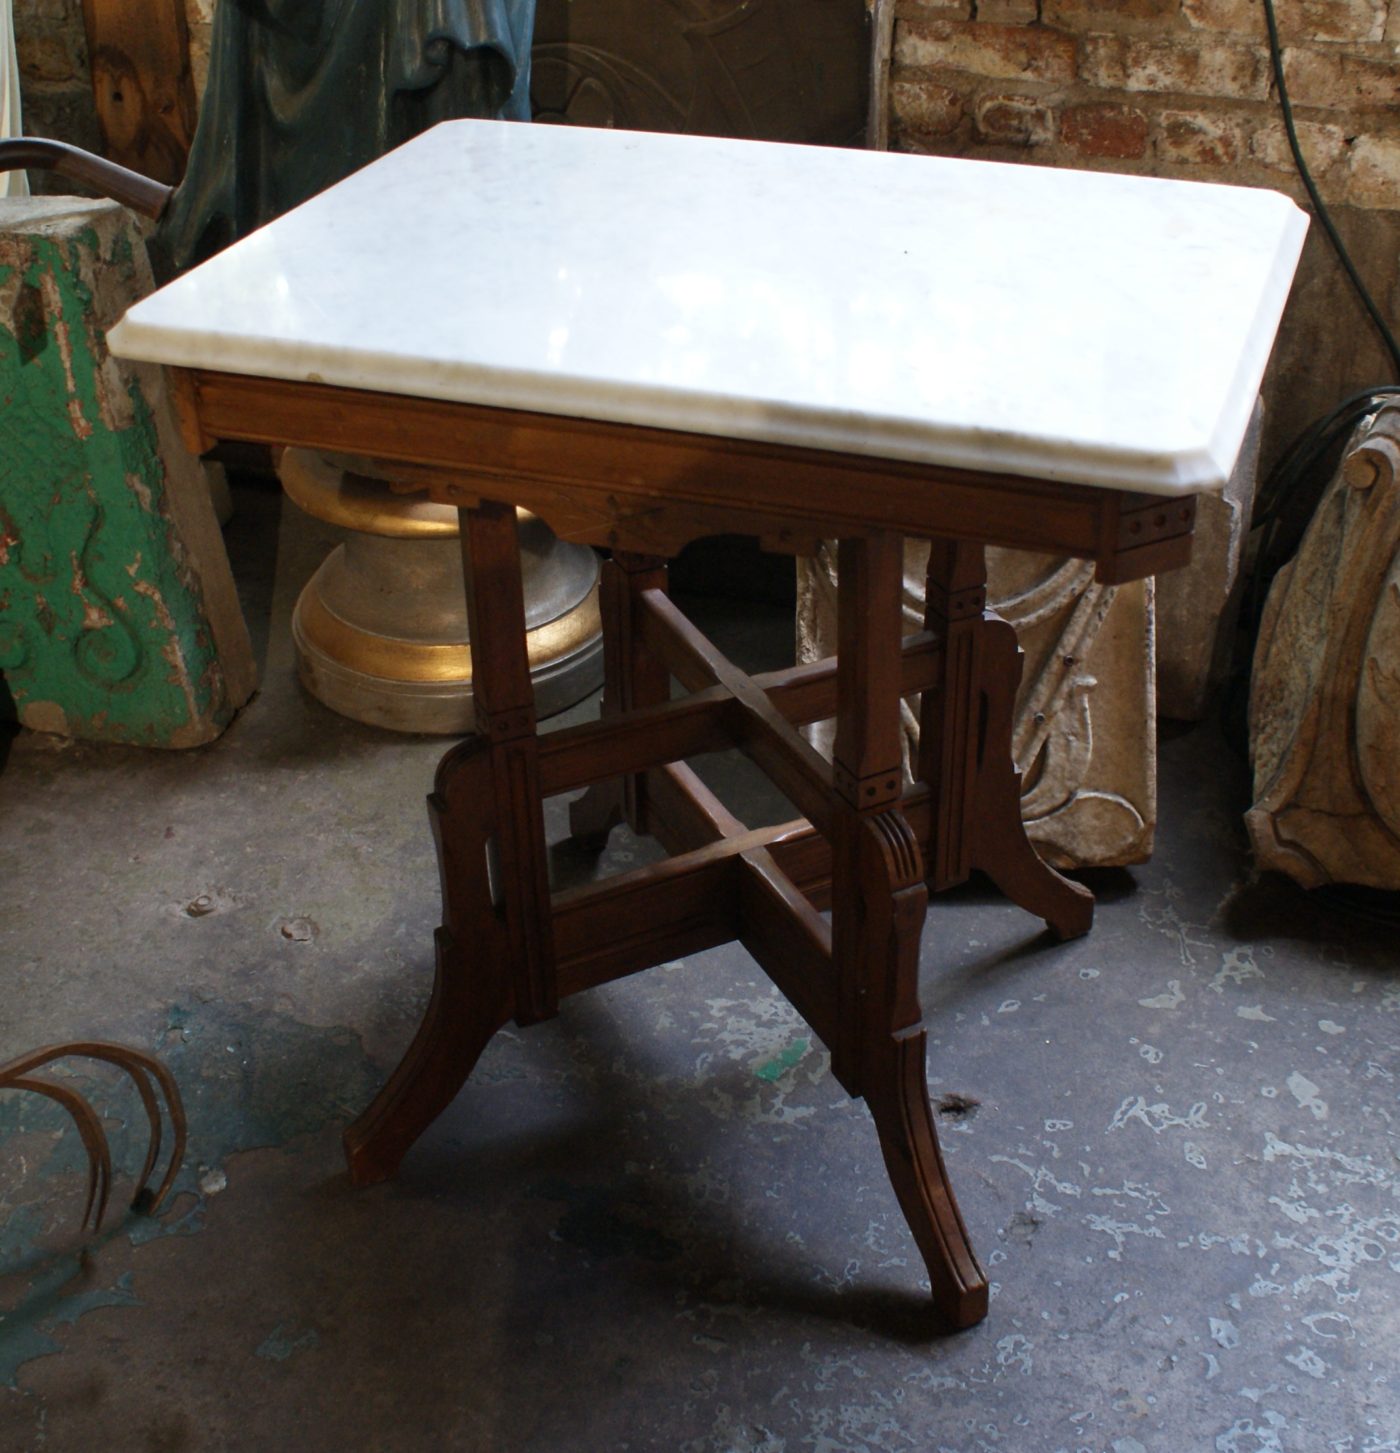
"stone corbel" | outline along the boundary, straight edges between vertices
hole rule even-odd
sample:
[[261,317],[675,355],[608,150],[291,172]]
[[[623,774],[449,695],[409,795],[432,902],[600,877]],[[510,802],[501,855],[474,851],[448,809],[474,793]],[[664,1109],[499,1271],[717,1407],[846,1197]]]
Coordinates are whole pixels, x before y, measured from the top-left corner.
[[1307,888],[1331,882],[1400,890],[1400,406],[1384,408],[1357,429],[1306,533],[1296,558],[1279,572],[1271,588],[1256,647],[1251,687],[1250,730],[1255,802],[1245,818],[1259,864],[1285,873]]
[[[1150,579],[1116,587],[1097,584],[1092,563],[993,549],[988,551],[989,590],[992,607],[1015,627],[1026,661],[1017,701],[1013,742],[1016,765],[1023,775],[1022,811],[1028,835],[1042,857],[1056,867],[1127,865],[1144,861],[1151,855],[1156,821],[1154,584]],[[825,545],[815,559],[798,561],[798,657],[805,662],[835,653],[835,565],[832,547]],[[905,555],[904,611],[908,631],[921,629],[928,544],[908,540]],[[811,730],[816,745],[830,756],[830,725],[823,722]],[[917,744],[918,719],[906,703],[904,718],[908,745]]]

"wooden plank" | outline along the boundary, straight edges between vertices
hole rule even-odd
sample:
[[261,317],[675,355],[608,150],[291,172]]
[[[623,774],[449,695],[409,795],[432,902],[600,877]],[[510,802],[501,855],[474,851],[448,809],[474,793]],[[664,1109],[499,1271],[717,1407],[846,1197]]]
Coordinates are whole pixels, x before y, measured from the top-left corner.
[[178,184],[184,173],[197,118],[197,106],[189,56],[188,28],[183,0],[84,0],[83,7],[94,98],[106,156],[124,166],[169,185]]

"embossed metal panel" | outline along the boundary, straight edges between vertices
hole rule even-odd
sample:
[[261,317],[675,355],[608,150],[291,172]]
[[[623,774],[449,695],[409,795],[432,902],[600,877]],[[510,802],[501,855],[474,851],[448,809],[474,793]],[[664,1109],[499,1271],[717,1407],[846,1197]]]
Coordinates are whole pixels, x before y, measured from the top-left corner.
[[539,0],[533,51],[532,98],[537,119],[587,125],[838,145],[863,145],[868,93],[869,24],[863,0],[624,0]]

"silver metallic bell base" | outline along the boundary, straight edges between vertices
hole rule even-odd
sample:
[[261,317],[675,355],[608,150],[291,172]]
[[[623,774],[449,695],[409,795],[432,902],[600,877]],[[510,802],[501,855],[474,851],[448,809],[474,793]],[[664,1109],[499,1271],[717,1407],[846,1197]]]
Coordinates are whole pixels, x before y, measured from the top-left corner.
[[[300,678],[310,693],[335,712],[368,724],[404,732],[459,735],[474,729],[472,670],[458,511],[411,493],[399,493],[384,479],[344,469],[344,464],[303,449],[287,449],[278,467],[289,499],[305,512],[346,532],[343,542],[330,552],[301,593],[291,622]],[[543,521],[527,511],[517,511],[528,661],[539,717],[553,715],[587,696],[601,683],[603,658],[598,597],[599,561],[589,547],[560,541]]]
[[[431,681],[394,680],[360,671],[329,655],[307,633],[303,624],[304,591],[292,619],[292,633],[297,655],[299,679],[313,696],[337,713],[372,726],[410,733],[460,735],[475,730],[475,714],[470,679]],[[583,644],[545,661],[531,661],[531,675],[539,718],[554,715],[584,699],[599,686],[602,676],[602,640],[597,631],[586,631]],[[571,617],[596,618],[596,593],[552,627],[568,626]]]

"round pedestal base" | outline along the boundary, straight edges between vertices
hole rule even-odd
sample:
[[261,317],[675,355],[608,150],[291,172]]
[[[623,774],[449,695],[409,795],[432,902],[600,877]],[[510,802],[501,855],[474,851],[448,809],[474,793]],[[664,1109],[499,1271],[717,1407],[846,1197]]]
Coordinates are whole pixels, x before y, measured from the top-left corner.
[[[303,590],[291,620],[301,681],[316,698],[338,713],[375,726],[415,733],[463,734],[474,729],[472,667],[456,510],[393,491],[385,481],[359,474],[309,451],[287,450],[279,469],[289,497],[310,515],[347,528],[346,542],[332,551]],[[539,518],[522,511],[518,515],[528,652],[538,717],[564,710],[597,689],[602,677],[602,647],[598,597],[598,559],[588,547],[560,542]]]
[[[304,589],[293,616],[292,629],[301,681],[312,695],[337,713],[371,725],[405,732],[460,735],[475,730],[469,647],[426,648],[361,631],[333,615],[315,593],[316,578]],[[602,678],[602,646],[596,588],[574,610],[527,636],[538,716],[545,717],[566,709],[596,690]],[[350,663],[368,660],[398,667],[399,675],[377,674]],[[433,671],[455,664],[454,673],[434,680]],[[403,673],[416,667],[425,674],[417,679]],[[459,658],[451,663],[448,651]]]

